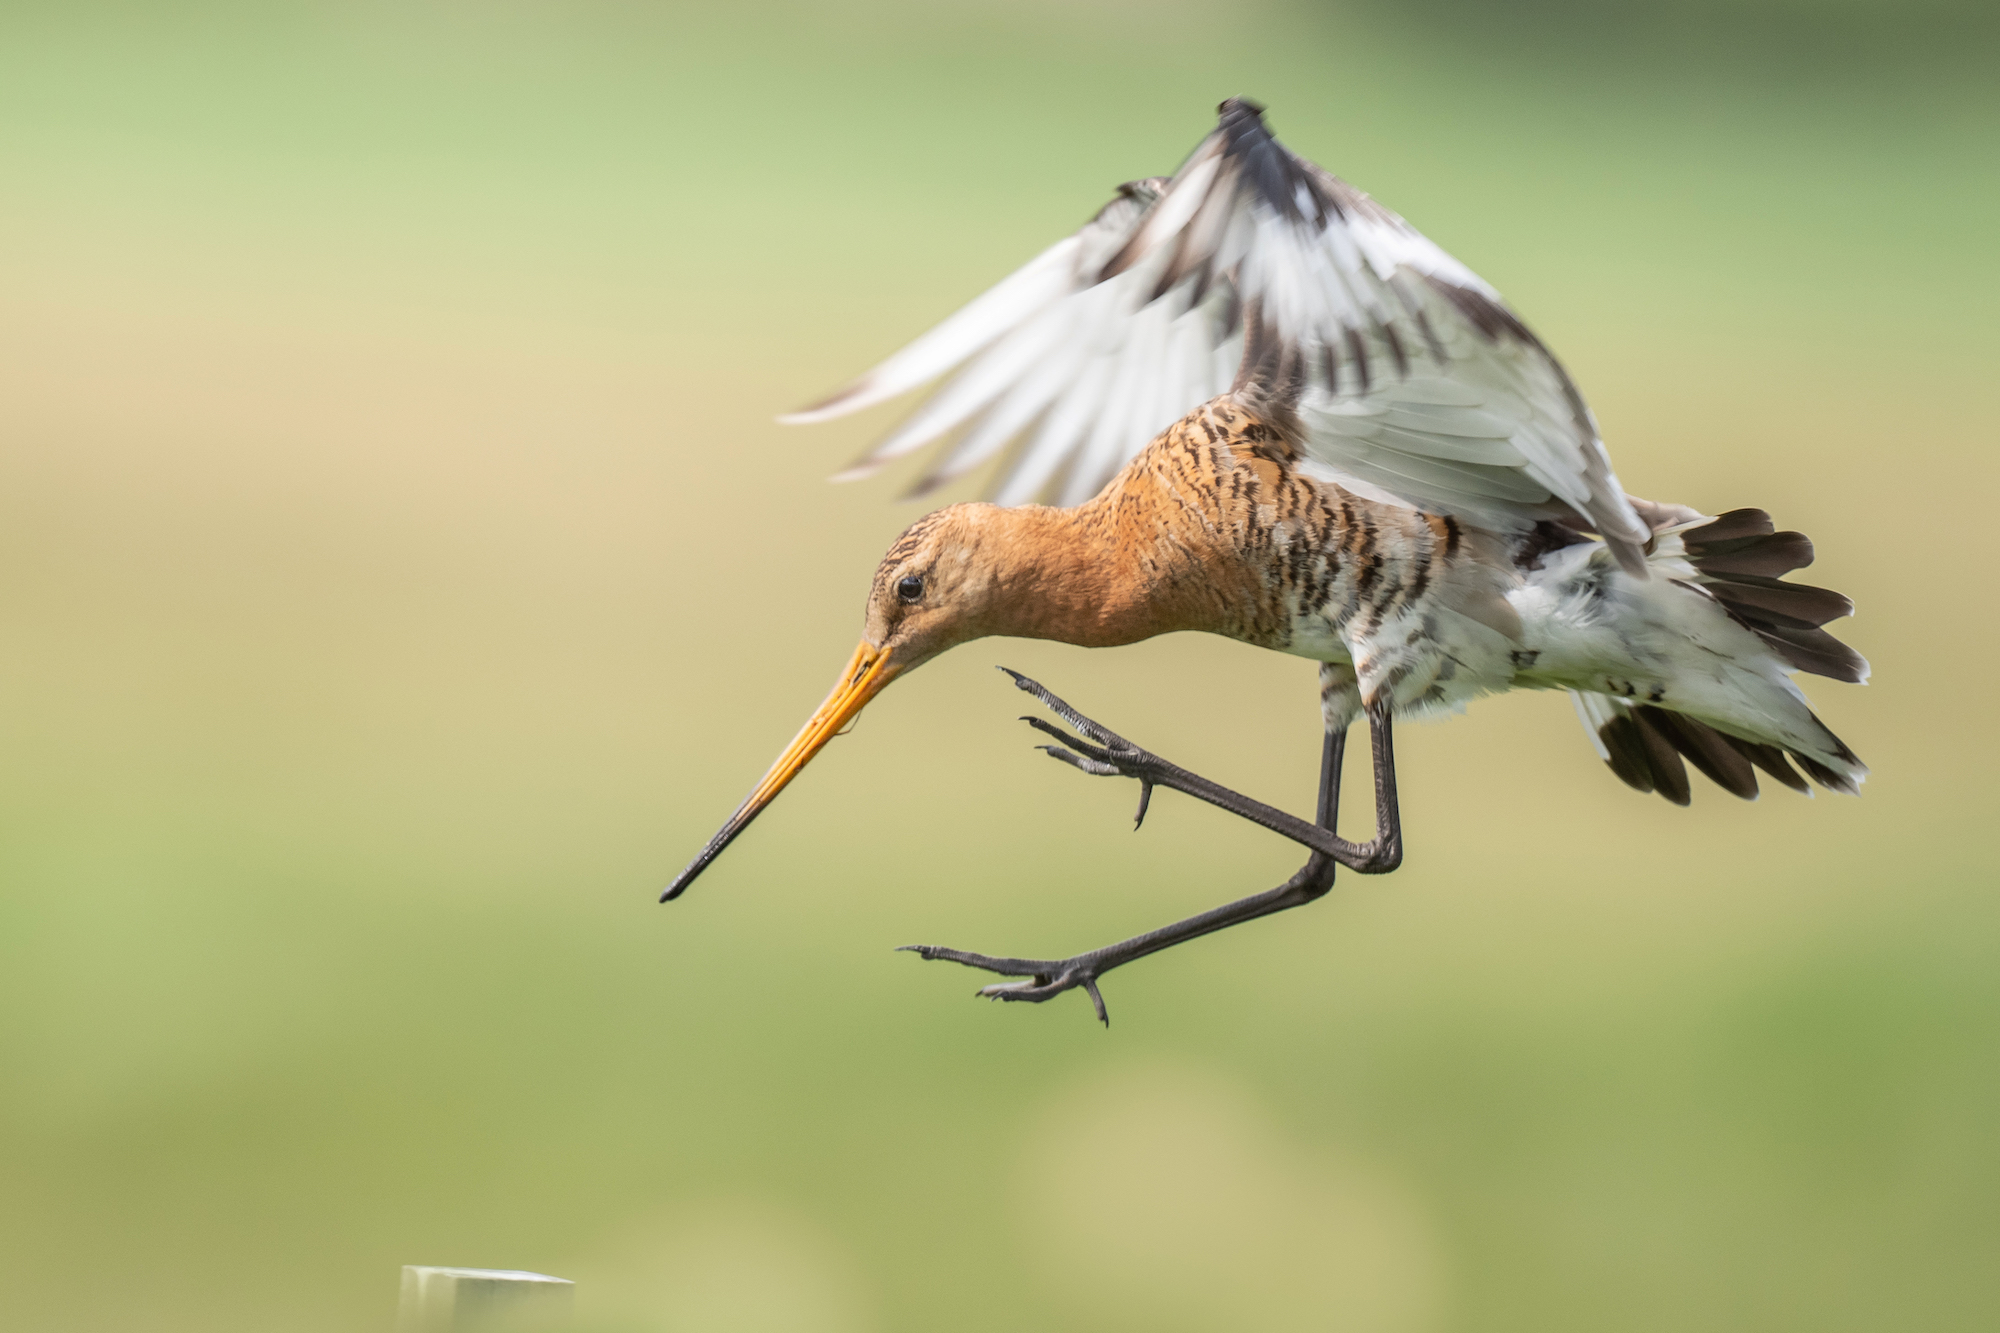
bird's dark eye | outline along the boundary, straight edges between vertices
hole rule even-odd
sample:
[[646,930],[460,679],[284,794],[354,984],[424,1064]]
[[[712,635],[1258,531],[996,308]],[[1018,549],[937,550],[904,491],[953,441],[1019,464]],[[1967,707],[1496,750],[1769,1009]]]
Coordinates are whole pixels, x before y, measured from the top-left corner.
[[920,575],[907,575],[897,583],[897,594],[904,603],[912,603],[920,599],[924,591],[924,581]]

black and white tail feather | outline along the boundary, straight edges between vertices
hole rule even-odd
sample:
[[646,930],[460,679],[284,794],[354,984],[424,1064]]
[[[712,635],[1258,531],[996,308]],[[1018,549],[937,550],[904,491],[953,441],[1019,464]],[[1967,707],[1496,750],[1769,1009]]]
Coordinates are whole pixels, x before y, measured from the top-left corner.
[[[1642,663],[1637,680],[1607,676],[1596,690],[1570,689],[1573,703],[1602,760],[1626,784],[1685,806],[1692,799],[1687,764],[1739,798],[1756,799],[1759,770],[1787,787],[1810,794],[1807,778],[1833,791],[1855,794],[1868,771],[1852,750],[1819,721],[1789,674],[1796,670],[1857,684],[1868,679],[1867,661],[1821,626],[1854,610],[1849,599],[1828,589],[1784,581],[1782,576],[1813,562],[1813,545],[1801,532],[1779,532],[1764,510],[1742,509],[1663,526],[1655,535],[1648,558],[1659,578],[1610,593],[1620,604],[1604,615],[1629,659]],[[1582,583],[1564,572],[1559,552],[1548,577],[1528,580],[1553,590],[1551,614],[1562,615]],[[1606,597],[1602,578],[1590,595]]]

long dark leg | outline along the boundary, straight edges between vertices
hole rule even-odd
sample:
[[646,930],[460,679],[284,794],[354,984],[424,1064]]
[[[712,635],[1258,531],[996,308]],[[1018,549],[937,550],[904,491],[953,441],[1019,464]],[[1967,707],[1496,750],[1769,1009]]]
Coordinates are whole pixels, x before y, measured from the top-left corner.
[[1003,668],[1020,689],[1035,696],[1080,734],[1073,736],[1037,717],[1021,719],[1060,742],[1043,748],[1050,755],[1094,775],[1132,777],[1143,784],[1139,816],[1142,821],[1154,785],[1181,791],[1275,832],[1360,873],[1387,873],[1401,864],[1402,846],[1394,767],[1391,715],[1386,697],[1368,708],[1376,793],[1376,836],[1365,844],[1338,838],[1330,822],[1310,823],[1203,778],[1137,746],[1082,714],[1033,680]]
[[[1111,743],[1154,761],[1141,781],[1188,790],[1179,780],[1167,781],[1167,771],[1205,785],[1202,797],[1291,837],[1290,830],[1224,802],[1225,797],[1314,831],[1313,850],[1304,866],[1282,885],[1130,939],[1064,960],[1001,958],[938,946],[904,946],[927,959],[945,959],[1027,981],[989,985],[978,994],[1000,1000],[1041,1002],[1079,986],[1089,994],[1100,1020],[1108,1025],[1108,1014],[1096,983],[1107,971],[1189,940],[1314,901],[1330,890],[1338,865],[1351,861],[1315,845],[1323,838],[1344,850],[1354,849],[1371,874],[1394,868],[1370,851],[1380,846],[1401,847],[1396,815],[1391,724],[1386,705],[1369,711],[1377,796],[1378,832],[1372,843],[1358,846],[1335,837],[1346,729],[1326,734],[1315,822],[1312,826],[1165,764],[1089,721],[1024,677],[1015,676],[1022,688],[1035,692],[1079,729],[1107,743],[1104,748],[1078,743],[1083,753],[1045,748],[1088,772],[1114,774],[1125,771],[1108,757]],[[1141,820],[1146,810],[1142,793]]]

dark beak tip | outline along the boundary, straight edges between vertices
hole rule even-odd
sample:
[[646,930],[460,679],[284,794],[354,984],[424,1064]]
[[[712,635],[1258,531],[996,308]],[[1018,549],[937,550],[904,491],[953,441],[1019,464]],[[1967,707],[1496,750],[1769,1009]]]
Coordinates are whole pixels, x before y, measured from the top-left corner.
[[658,901],[663,904],[680,898],[712,861],[719,848],[710,847],[699,858],[681,871],[660,894]]

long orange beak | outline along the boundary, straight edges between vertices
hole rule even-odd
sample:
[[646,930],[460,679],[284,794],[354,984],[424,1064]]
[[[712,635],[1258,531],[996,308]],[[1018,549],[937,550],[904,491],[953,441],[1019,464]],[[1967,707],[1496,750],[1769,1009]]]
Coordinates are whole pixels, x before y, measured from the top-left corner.
[[678,875],[661,896],[662,903],[678,897],[789,783],[833,736],[858,714],[864,706],[902,670],[890,663],[888,651],[863,642],[857,649],[834,688],[752,792],[694,860]]

